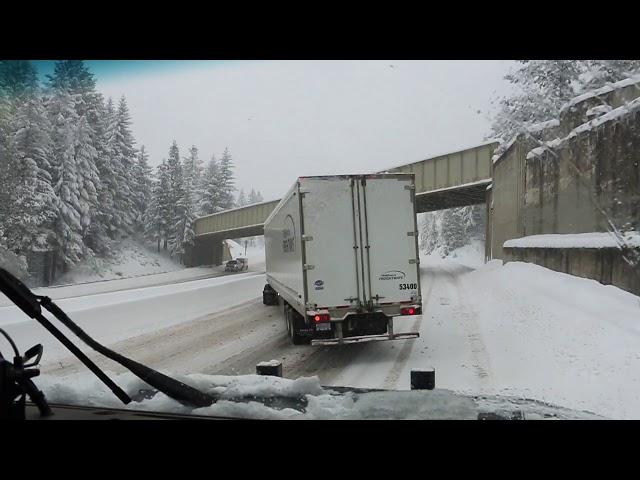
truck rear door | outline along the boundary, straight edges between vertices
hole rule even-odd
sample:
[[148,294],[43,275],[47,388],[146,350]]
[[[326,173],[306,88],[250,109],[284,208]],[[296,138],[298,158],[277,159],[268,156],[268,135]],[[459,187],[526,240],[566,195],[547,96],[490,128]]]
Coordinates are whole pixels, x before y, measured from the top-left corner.
[[359,181],[359,197],[363,228],[366,258],[364,263],[367,285],[366,295],[374,305],[380,303],[391,303],[415,301],[420,295],[420,291],[416,220],[414,205],[414,185],[413,178],[408,176],[367,176]]
[[354,241],[354,212],[355,200],[353,194],[352,178],[345,176],[334,177],[309,177],[300,179],[300,186],[305,251],[307,302],[318,307],[355,306],[363,302],[362,279],[358,244]]

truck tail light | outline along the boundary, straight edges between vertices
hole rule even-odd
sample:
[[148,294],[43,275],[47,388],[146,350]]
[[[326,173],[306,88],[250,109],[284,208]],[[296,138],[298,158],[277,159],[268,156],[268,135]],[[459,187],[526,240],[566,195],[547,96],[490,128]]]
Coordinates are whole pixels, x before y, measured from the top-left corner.
[[325,314],[316,314],[312,316],[314,322],[316,323],[329,322],[330,320],[330,314],[323,313]]
[[418,307],[404,307],[402,308],[401,309],[401,315],[417,315],[421,313],[421,309]]

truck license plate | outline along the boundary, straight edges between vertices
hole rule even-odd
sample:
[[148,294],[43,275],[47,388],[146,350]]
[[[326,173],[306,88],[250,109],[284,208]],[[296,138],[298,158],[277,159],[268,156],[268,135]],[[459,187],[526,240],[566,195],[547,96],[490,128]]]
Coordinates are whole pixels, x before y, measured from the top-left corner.
[[331,324],[329,323],[318,323],[320,324],[316,324],[316,330],[319,331],[324,331],[331,330]]

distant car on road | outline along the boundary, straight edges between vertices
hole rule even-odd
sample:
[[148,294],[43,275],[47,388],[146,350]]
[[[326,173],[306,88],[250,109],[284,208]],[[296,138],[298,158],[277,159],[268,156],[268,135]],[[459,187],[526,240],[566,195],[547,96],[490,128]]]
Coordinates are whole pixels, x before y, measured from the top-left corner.
[[248,260],[245,258],[237,258],[228,261],[225,266],[225,271],[229,272],[238,271],[248,270]]

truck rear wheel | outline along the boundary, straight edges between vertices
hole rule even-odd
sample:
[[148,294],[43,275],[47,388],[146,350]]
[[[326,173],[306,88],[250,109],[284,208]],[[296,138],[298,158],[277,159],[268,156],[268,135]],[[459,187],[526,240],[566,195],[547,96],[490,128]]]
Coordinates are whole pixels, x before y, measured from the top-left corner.
[[278,305],[278,295],[276,291],[268,284],[266,284],[263,290],[263,304],[269,306]]
[[299,329],[301,328],[300,321],[302,317],[293,308],[288,305],[285,305],[285,320],[287,327],[287,332],[291,340],[294,345],[301,345],[308,344],[312,341],[310,338],[299,333]]

